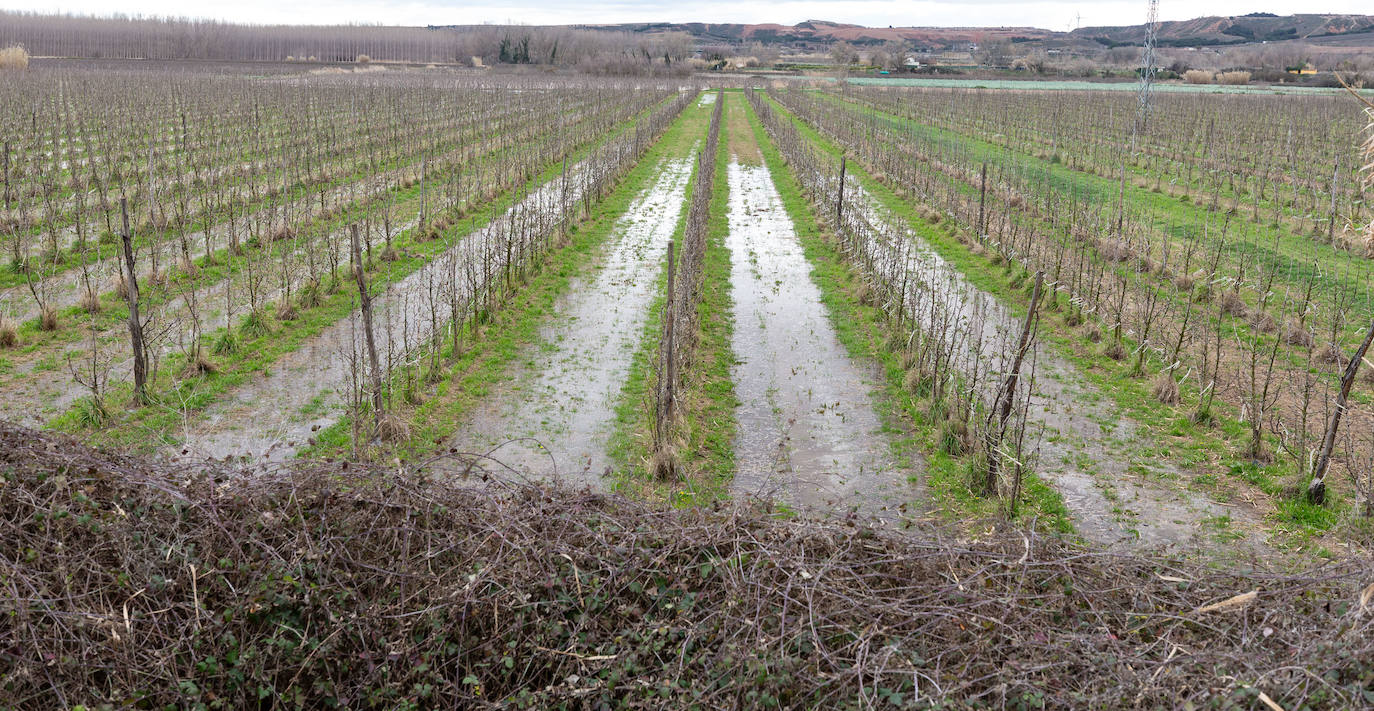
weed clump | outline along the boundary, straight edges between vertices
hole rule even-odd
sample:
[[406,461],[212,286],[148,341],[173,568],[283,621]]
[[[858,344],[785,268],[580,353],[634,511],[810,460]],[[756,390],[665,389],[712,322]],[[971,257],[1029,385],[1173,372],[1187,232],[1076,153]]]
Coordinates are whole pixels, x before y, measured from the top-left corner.
[[11,348],[17,346],[19,342],[18,326],[13,320],[7,317],[0,316],[0,348]]
[[30,57],[29,53],[21,46],[16,45],[0,49],[0,70],[24,70],[28,68]]
[[1290,318],[1285,323],[1283,329],[1282,336],[1285,342],[1289,345],[1306,349],[1310,349],[1314,343],[1311,331],[1304,326],[1300,321],[1295,318]]
[[1153,393],[1157,400],[1164,404],[1171,405],[1177,405],[1180,401],[1180,394],[1178,384],[1170,371],[1163,371],[1157,377],[1153,389]]

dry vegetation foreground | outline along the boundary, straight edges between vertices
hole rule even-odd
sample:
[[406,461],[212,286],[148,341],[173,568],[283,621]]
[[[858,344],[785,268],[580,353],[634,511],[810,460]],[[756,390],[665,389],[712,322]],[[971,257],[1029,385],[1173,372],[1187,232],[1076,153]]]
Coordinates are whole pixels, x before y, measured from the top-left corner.
[[609,707],[1042,708],[1257,708],[1266,697],[1284,708],[1357,708],[1374,702],[1374,565],[1351,562],[1297,574],[1219,572],[1190,562],[1090,550],[1056,539],[992,532],[975,542],[953,542],[933,528],[897,535],[854,521],[775,518],[760,510],[725,507],[673,509],[585,491],[530,486],[462,486],[414,472],[318,461],[249,471],[210,463],[180,465],[97,453],[72,440],[0,424],[0,550],[6,593],[0,615],[0,698],[15,708],[134,707],[309,707]]

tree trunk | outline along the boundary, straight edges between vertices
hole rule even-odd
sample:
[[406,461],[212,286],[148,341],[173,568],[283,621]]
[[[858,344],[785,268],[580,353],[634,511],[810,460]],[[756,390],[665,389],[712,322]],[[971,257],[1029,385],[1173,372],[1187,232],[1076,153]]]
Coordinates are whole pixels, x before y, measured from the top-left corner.
[[129,326],[133,359],[133,373],[136,397],[140,403],[147,404],[148,400],[146,384],[147,378],[147,362],[142,322],[139,311],[139,292],[136,275],[134,252],[132,246],[132,237],[129,222],[126,198],[121,198],[120,203],[122,222],[122,242],[124,274],[126,283],[126,296],[129,313]]
[[1374,340],[1374,323],[1371,324],[1365,338],[1351,359],[1342,377],[1340,390],[1324,436],[1322,449],[1313,469],[1313,476],[1306,493],[1309,502],[1322,506],[1325,502],[1325,488],[1324,478],[1329,465],[1342,416],[1346,408],[1347,399],[1352,388],[1360,365]]
[[1036,313],[1041,298],[1044,273],[1037,271],[1035,278],[1035,283],[1031,301],[1012,366],[1005,380],[999,389],[989,421],[996,417],[996,427],[989,427],[988,450],[988,465],[984,485],[985,490],[989,493],[995,492],[1000,461],[1000,457],[997,452],[1005,435],[1008,420],[1012,412],[1022,363],[1032,344],[1032,337],[1037,320]]
[[364,271],[357,225],[351,226],[351,245],[354,276],[359,292],[372,389],[373,418],[375,431],[380,429],[380,420],[382,413],[382,388],[380,368],[372,326],[372,300],[367,287]]

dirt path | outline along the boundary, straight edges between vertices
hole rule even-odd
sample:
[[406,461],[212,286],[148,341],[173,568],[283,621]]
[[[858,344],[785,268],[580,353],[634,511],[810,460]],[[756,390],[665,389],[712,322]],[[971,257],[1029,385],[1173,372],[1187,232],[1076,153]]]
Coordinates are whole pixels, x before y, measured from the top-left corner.
[[732,346],[738,362],[732,372],[740,404],[736,410],[737,421],[735,495],[774,498],[794,507],[822,511],[855,510],[885,519],[898,519],[898,506],[912,498],[915,489],[895,463],[879,417],[869,396],[876,375],[849,358],[831,326],[817,286],[810,279],[810,269],[767,167],[731,162],[728,167],[731,275],[735,325]]
[[[1259,514],[1252,507],[1224,505],[1165,481],[1182,482],[1187,478],[1169,462],[1134,454],[1147,449],[1134,423],[1085,379],[1076,366],[1043,344],[1035,351],[1036,393],[1028,414],[1029,435],[1038,437],[1039,458],[1034,470],[1061,492],[1078,533],[1092,541],[1109,545],[1123,543],[1215,547],[1234,544],[1252,548],[1265,546]],[[972,342],[980,336],[983,354],[1010,351],[1022,321],[991,295],[980,290],[924,243],[910,228],[897,231],[878,229],[890,237],[877,247],[883,257],[876,262],[890,269],[905,269],[921,291],[945,303],[954,303]],[[866,219],[877,226],[903,224],[854,181],[845,190],[856,190],[867,207]]]
[[483,451],[522,475],[596,485],[612,464],[605,447],[615,418],[615,405],[649,314],[663,260],[684,206],[692,165],[687,159],[665,161],[654,184],[638,196],[613,228],[613,241],[597,273],[574,279],[556,306],[556,313],[540,332],[539,344],[522,355],[521,363],[474,412],[466,428],[449,443],[462,451]]

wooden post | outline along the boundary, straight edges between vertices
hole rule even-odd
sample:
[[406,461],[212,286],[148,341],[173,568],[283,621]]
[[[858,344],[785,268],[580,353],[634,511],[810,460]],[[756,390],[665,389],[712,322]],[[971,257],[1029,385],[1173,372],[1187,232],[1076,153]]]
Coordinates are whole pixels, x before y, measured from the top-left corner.
[[419,231],[422,240],[426,238],[425,234],[428,220],[427,203],[427,188],[426,184],[427,172],[427,156],[422,155],[420,180],[421,194]]
[[[989,493],[995,492],[1000,459],[995,449],[1000,448],[1013,407],[1022,364],[1032,344],[1032,337],[1037,321],[1036,314],[1042,291],[1043,271],[1037,271],[1031,302],[1023,327],[1013,364],[996,397],[992,411],[989,416],[988,465],[984,488]],[[994,417],[997,421],[995,427],[991,426]]]
[[985,203],[987,183],[987,164],[985,160],[982,164],[980,186],[979,211],[977,230],[977,236],[980,241],[983,240],[986,234],[985,209]]
[[11,143],[7,140],[4,144],[3,173],[4,171],[4,208],[8,213],[11,203],[10,163],[11,147]]
[[350,225],[354,277],[359,291],[365,336],[365,341],[369,363],[372,386],[372,398],[374,427],[379,429],[382,410],[382,389],[380,368],[372,325],[372,300],[367,288],[364,271],[357,224]]
[[567,156],[565,155],[562,162],[562,166],[560,182],[560,198],[562,219],[561,222],[561,234],[566,240],[569,220],[567,194],[568,189],[567,172]]
[[1336,190],[1340,172],[1340,160],[1338,155],[1333,172],[1330,194],[1330,209],[1328,221],[1328,227],[1327,240],[1328,244],[1334,244],[1334,226],[1336,218],[1337,198]]
[[147,363],[143,327],[139,312],[139,291],[136,276],[135,261],[128,215],[127,198],[120,198],[122,225],[122,243],[126,298],[129,312],[129,326],[133,359],[133,373],[136,398],[145,405],[148,401],[146,384],[147,376]]
[[676,372],[675,341],[675,243],[669,242],[668,253],[667,306],[665,314],[665,326],[666,330],[665,347],[665,365],[664,369],[665,393],[662,409],[663,422],[667,422],[674,405]]
[[844,193],[844,189],[846,174],[846,157],[842,155],[840,168],[837,199],[835,211],[836,215],[836,223],[835,227],[837,234],[841,228],[842,212]]
[[1349,394],[1353,386],[1359,367],[1374,341],[1374,323],[1372,323],[1362,343],[1351,359],[1342,377],[1340,390],[1325,433],[1321,452],[1314,466],[1312,479],[1306,491],[1309,502],[1322,506],[1325,501],[1325,486],[1324,479],[1333,451],[1341,419],[1346,407]]

